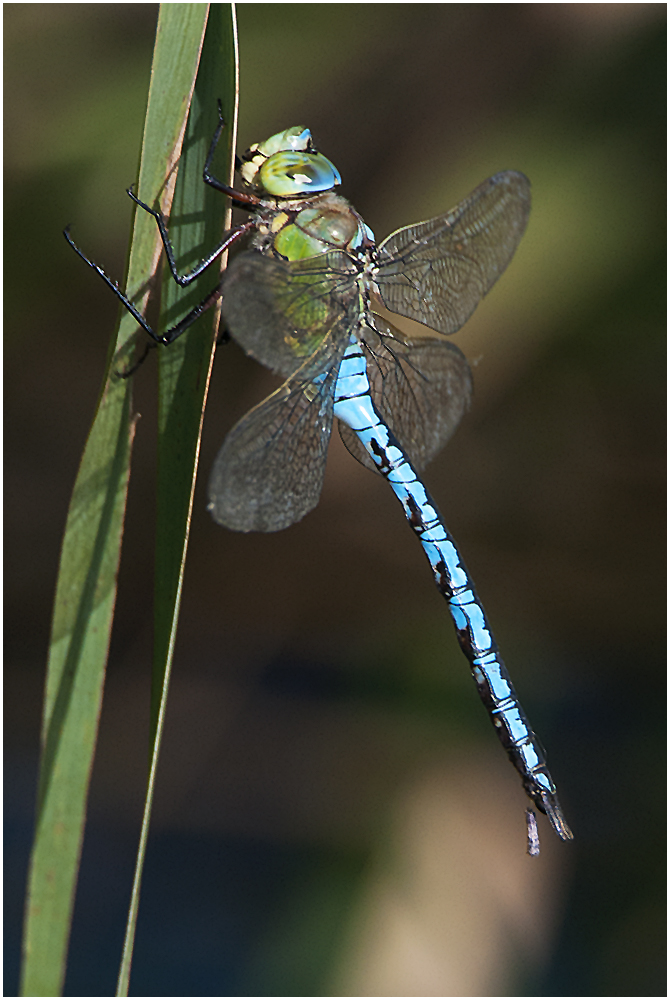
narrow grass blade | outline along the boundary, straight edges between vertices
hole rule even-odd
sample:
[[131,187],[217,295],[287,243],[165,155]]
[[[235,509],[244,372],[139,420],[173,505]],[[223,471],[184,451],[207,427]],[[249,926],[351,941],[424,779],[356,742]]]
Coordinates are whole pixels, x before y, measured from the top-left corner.
[[[25,915],[21,996],[58,996],[62,993],[73,904],[85,819],[87,795],[96,740],[115,598],[134,423],[132,414],[131,381],[118,378],[117,371],[127,366],[134,342],[135,322],[124,312],[110,349],[107,368],[94,420],[84,451],[69,510],[61,554],[55,600],[43,712],[42,741],[35,835],[30,862]],[[160,11],[139,173],[139,193],[146,199],[161,191],[168,199],[170,173],[181,143],[207,12],[206,4],[174,4]],[[142,213],[136,215],[126,285],[133,300],[143,308],[160,251],[153,221]]]
[[[161,351],[159,391],[158,503],[157,519],[154,687],[153,692],[153,721],[155,726],[164,673],[169,667],[175,634],[203,416],[217,326],[212,310],[167,350]],[[222,136],[214,171],[225,183],[232,183],[237,111],[237,41],[233,5],[212,4],[173,206],[173,241],[177,258],[185,270],[193,266],[220,240],[223,230],[230,225],[231,211],[229,198],[202,182],[202,168],[218,118],[217,101],[221,98],[224,117],[229,125]],[[211,290],[221,278],[214,266],[191,290],[183,290],[167,277],[164,298],[163,322],[172,323]]]
[[[117,996],[127,996],[143,868],[178,617],[203,417],[213,355],[216,324],[213,309],[170,347],[160,350],[158,474],[154,660],[152,690],[152,746],[150,772]],[[220,240],[223,229],[230,223],[230,203],[222,194],[203,184],[202,171],[207,151],[218,120],[217,102],[220,98],[228,127],[222,136],[214,173],[227,183],[231,180],[237,111],[237,37],[233,5],[218,4],[211,7],[181,160],[170,222],[171,238],[180,272],[188,271]],[[161,323],[164,329],[182,316],[218,283],[220,276],[215,266],[193,287],[181,290],[166,272]]]

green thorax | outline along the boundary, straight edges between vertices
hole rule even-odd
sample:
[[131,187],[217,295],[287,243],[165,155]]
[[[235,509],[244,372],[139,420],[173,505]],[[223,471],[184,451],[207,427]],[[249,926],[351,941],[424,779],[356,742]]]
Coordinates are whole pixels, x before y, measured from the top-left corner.
[[372,235],[360,217],[344,198],[330,192],[307,199],[287,201],[270,211],[263,212],[263,218],[259,221],[256,245],[265,251],[291,261],[312,257],[333,250],[354,251],[371,240]]

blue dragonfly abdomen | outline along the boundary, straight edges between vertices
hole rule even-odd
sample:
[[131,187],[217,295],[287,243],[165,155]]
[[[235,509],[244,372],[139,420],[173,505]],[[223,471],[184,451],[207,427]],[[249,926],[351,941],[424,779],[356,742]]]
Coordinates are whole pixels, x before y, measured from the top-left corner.
[[526,792],[540,810],[547,815],[556,833],[563,839],[572,839],[572,834],[564,818],[540,742],[532,729],[520,704],[470,576],[453,539],[445,527],[438,509],[400,445],[375,409],[367,376],[367,363],[360,345],[360,337],[352,336],[341,363],[334,391],[334,415],[353,430],[380,472],[387,480],[403,507],[407,520],[419,539],[430,564],[437,587],[447,602],[462,650],[469,662],[481,698],[489,713],[500,740],[521,777]]

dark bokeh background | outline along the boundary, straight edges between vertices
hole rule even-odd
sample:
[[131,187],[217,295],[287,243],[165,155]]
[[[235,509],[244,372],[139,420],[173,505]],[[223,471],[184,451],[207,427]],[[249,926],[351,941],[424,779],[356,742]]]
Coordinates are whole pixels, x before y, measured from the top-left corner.
[[[275,536],[236,536],[215,526],[205,512],[206,473],[228,427],[275,383],[232,346],[219,352],[208,409],[168,723],[131,986],[133,995],[665,995],[664,428],[665,4],[241,4],[239,10],[241,61],[240,148],[292,124],[305,123],[344,176],[343,190],[381,239],[394,228],[443,211],[500,168],[522,169],[533,181],[534,206],[529,231],[508,273],[456,340],[475,364],[476,402],[452,442],[428,470],[427,481],[465,555],[530,718],[545,744],[576,841],[560,845],[542,819],[543,855],[537,862],[524,856],[523,793],[484,715],[426,563],[385,483],[358,467],[334,438],[322,502],[303,523]],[[114,276],[122,275],[131,212],[124,190],[135,176],[157,8],[153,5],[5,5],[6,581],[6,995],[16,994],[22,898],[32,826],[43,676],[60,540],[78,461],[93,414],[117,306],[105,288],[69,251],[59,232],[68,221],[81,245]],[[66,995],[112,995],[141,812],[148,732],[156,361],[152,357],[136,378],[137,434],[117,614],[73,933]]]

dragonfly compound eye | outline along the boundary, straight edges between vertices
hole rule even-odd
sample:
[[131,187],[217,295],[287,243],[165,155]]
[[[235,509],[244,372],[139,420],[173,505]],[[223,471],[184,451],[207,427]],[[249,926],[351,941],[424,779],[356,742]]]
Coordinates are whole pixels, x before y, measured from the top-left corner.
[[284,150],[269,157],[262,165],[258,173],[257,186],[268,194],[279,197],[290,197],[305,193],[309,194],[328,190],[341,183],[339,172],[329,160],[321,154],[290,150]]
[[274,135],[262,142],[254,144],[242,156],[243,161],[251,161],[257,154],[261,154],[262,158],[267,158],[278,152],[286,150],[309,150],[313,148],[312,138],[310,130],[302,126],[295,126]]
[[307,150],[312,148],[312,139],[310,130],[301,126],[295,126],[278,133],[262,143],[258,144],[258,150],[268,157],[278,152],[286,150]]

